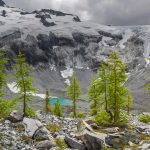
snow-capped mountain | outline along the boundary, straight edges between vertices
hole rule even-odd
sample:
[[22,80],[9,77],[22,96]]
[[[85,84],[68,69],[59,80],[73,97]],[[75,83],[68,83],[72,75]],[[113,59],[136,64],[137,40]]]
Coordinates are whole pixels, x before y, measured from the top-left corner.
[[74,69],[81,83],[84,98],[85,96],[85,92],[93,75],[95,75],[97,70],[100,65],[108,56],[111,50],[117,50],[127,66],[129,77],[127,84],[132,91],[135,101],[134,108],[138,110],[144,110],[148,109],[148,97],[143,86],[148,82],[150,69],[149,65],[150,43],[150,26],[132,26],[124,27],[106,26],[86,21],[87,22],[81,22],[78,16],[48,9],[37,10],[32,12],[27,12],[20,9],[6,6],[4,2],[0,0],[0,47],[10,59],[8,67],[12,64],[17,52],[19,49],[23,50],[26,56],[28,63],[33,66],[33,73],[36,79],[35,85],[39,88],[39,93],[44,93],[45,88],[50,88],[52,95],[63,95],[67,85],[70,83],[70,78],[72,75]]

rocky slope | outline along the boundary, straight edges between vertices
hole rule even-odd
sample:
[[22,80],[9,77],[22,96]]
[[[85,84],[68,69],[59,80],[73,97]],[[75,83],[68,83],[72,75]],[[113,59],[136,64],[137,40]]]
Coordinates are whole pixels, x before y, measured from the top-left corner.
[[[146,124],[138,121],[135,115],[131,116],[130,122],[125,129],[117,127],[100,127],[96,125],[96,124],[92,122],[91,117],[84,120],[78,119],[57,117],[50,114],[45,114],[37,111],[37,116],[34,118],[23,118],[21,113],[17,111],[13,111],[7,119],[0,123],[0,149],[3,150],[30,150],[28,149],[37,150],[44,150],[48,149],[53,150],[100,150],[107,146],[107,148],[110,147],[115,150],[125,149],[126,150],[131,150],[135,149],[140,150],[148,150],[150,147],[150,140],[149,142],[150,134],[150,124],[148,123]],[[59,143],[62,141],[63,145]]]
[[[149,65],[150,41],[150,26],[114,27],[116,26],[105,26],[89,22],[81,22],[78,16],[48,9],[37,10],[32,12],[27,12],[17,8],[8,7],[0,0],[0,47],[10,59],[9,63],[7,67],[9,70],[19,49],[21,49],[25,53],[28,63],[33,66],[33,74],[36,78],[35,86],[37,87],[39,93],[44,93],[45,88],[50,88],[52,96],[65,96],[65,91],[66,87],[70,82],[70,78],[74,70],[75,70],[81,83],[83,93],[82,97],[85,98],[86,91],[89,85],[89,81],[96,72],[101,63],[106,59],[112,50],[117,50],[121,56],[125,63],[127,63],[127,68],[129,75],[129,79],[127,80],[127,84],[132,91],[134,98],[135,98],[134,109],[139,111],[148,110],[148,97],[144,89],[144,85],[148,82],[150,69]],[[13,81],[10,77],[8,92],[11,96],[11,91],[16,92],[11,87]]]

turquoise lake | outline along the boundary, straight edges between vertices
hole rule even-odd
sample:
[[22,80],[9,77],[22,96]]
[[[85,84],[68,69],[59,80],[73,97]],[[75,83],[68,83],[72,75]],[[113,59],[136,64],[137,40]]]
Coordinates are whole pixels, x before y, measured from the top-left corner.
[[49,103],[53,105],[55,105],[57,102],[58,100],[59,102],[62,106],[71,106],[72,105],[72,101],[68,99],[62,98],[50,98],[50,99]]

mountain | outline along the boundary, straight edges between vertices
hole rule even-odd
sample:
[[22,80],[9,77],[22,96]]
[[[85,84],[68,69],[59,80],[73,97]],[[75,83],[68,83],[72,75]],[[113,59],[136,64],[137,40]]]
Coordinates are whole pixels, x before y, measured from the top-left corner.
[[5,6],[5,3],[1,0],[0,1],[0,6]]
[[[35,85],[38,89],[38,93],[44,93],[45,88],[49,88],[52,95],[65,96],[65,90],[70,81],[70,77],[72,76],[73,70],[75,70],[81,84],[83,94],[82,97],[86,99],[86,91],[89,85],[89,82],[94,75],[96,75],[97,70],[100,65],[109,55],[112,50],[117,50],[124,61],[127,65],[127,69],[129,77],[126,83],[127,85],[132,91],[134,98],[134,110],[139,111],[148,110],[148,105],[149,103],[147,94],[144,86],[149,80],[150,69],[149,65],[150,43],[150,26],[116,26],[106,26],[94,23],[88,21],[84,22],[80,20],[78,16],[49,9],[43,9],[30,12],[25,11],[18,8],[13,8],[5,5],[3,1],[0,1],[0,48],[5,52],[6,56],[10,59],[7,68],[10,69],[12,64],[13,64],[18,50],[22,50],[25,54],[28,62],[32,66],[33,74],[36,80]],[[8,91],[13,93],[12,84],[13,80],[11,77],[8,86]],[[12,74],[11,70],[9,74]]]

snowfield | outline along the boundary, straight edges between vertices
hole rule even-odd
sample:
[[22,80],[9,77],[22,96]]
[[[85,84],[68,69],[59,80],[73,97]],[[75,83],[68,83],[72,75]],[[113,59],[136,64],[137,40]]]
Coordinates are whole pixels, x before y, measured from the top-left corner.
[[[16,82],[11,82],[13,83],[7,83],[7,85],[10,91],[16,94],[18,94],[20,91],[21,90],[16,87]],[[43,99],[47,96],[44,94],[31,93],[27,92],[27,94],[37,97],[39,97]]]

